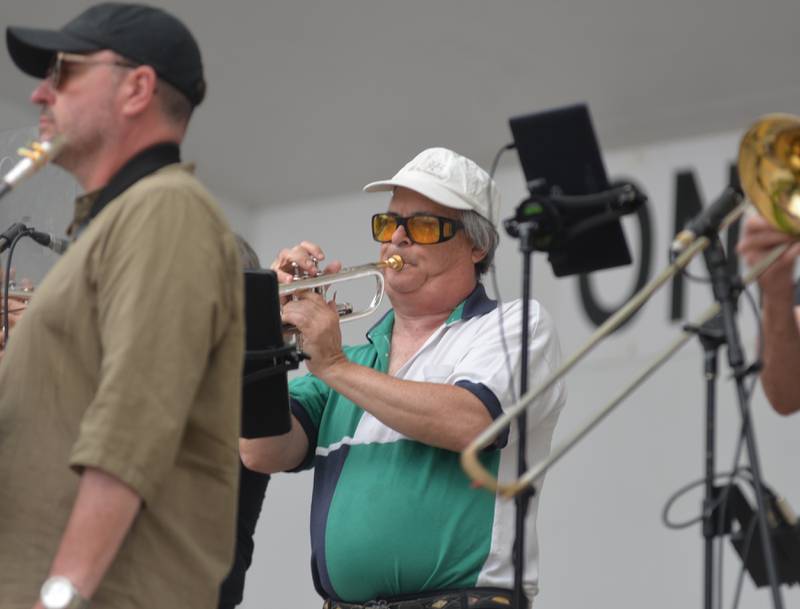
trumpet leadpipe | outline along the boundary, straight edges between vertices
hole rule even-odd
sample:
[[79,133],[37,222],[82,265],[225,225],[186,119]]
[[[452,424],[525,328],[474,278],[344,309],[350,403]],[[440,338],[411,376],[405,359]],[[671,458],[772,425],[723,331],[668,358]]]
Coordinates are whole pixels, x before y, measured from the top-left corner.
[[[313,277],[298,279],[290,283],[279,285],[279,296],[288,296],[300,291],[322,288],[338,283],[372,276],[376,280],[375,292],[370,303],[365,308],[356,310],[351,304],[345,303],[338,307],[340,322],[353,321],[367,316],[376,311],[382,300],[384,292],[384,285],[383,268],[389,268],[396,271],[401,271],[405,263],[400,255],[393,255],[387,259],[377,262],[344,269],[337,273],[323,274]],[[293,333],[298,330],[289,324],[283,327],[285,333]]]
[[399,272],[404,266],[404,260],[398,255],[394,255],[386,260],[343,269],[339,273],[323,274],[313,277],[299,279],[279,286],[279,294],[283,296],[292,294],[298,291],[327,286],[336,283],[372,276],[380,277],[382,282],[382,269],[389,268]]

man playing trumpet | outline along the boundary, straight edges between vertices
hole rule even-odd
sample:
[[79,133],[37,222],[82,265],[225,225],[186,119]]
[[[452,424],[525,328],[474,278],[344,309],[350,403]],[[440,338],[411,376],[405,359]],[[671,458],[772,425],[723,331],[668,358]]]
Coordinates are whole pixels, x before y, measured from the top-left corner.
[[[393,307],[368,333],[368,344],[342,348],[338,316],[321,295],[305,292],[284,306],[283,318],[301,331],[310,374],[289,383],[294,426],[287,435],[239,442],[244,463],[252,469],[269,472],[316,468],[311,518],[312,567],[315,585],[329,607],[358,607],[371,601],[386,600],[390,607],[508,607],[513,581],[511,551],[514,535],[513,505],[472,487],[460,467],[458,453],[513,401],[520,358],[521,301],[500,304],[488,298],[479,279],[489,268],[499,239],[493,221],[500,205],[496,187],[488,174],[470,160],[445,148],[425,149],[390,180],[370,183],[364,190],[393,192],[388,211],[372,216],[372,235],[380,244],[381,259],[400,254],[405,264],[401,271],[385,270],[386,292]],[[564,387],[558,383],[540,398],[528,415],[529,460],[535,463],[547,455],[556,421],[564,401]],[[551,319],[535,300],[531,305],[530,376],[533,386],[559,364],[559,347]],[[305,242],[281,253],[273,265],[282,281],[291,281],[291,263],[313,271],[311,258],[324,259],[324,252],[315,244]],[[501,477],[514,475],[516,464],[516,430],[485,452],[486,463]],[[537,546],[534,528],[538,497],[529,512],[525,590],[530,598],[537,590]]]

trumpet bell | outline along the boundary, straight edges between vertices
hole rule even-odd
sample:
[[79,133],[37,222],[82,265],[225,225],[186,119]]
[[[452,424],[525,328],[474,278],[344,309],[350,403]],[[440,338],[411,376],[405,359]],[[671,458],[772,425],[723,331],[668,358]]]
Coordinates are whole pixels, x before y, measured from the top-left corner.
[[738,163],[738,170],[742,189],[764,218],[781,230],[792,235],[800,236],[800,117],[788,114],[770,114],[761,118],[751,126],[741,140]]

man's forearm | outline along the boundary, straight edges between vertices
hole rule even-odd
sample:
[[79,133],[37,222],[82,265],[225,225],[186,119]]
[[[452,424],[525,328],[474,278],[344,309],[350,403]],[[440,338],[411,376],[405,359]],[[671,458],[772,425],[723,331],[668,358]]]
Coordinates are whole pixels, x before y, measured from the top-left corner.
[[123,542],[141,506],[141,499],[133,489],[116,478],[97,469],[86,468],[81,477],[78,493],[66,528],[49,574],[67,577],[83,597],[90,599],[95,592]]
[[762,305],[764,340],[763,369],[761,377],[763,388],[770,402],[778,413],[787,414],[800,409],[800,337],[798,308],[792,305],[793,299],[791,292],[785,294],[769,293],[764,292]]
[[486,407],[474,394],[463,388],[446,384],[403,380],[344,360],[341,364],[326,370],[323,380],[331,387],[374,416],[386,425],[408,437],[426,444],[454,451],[461,451],[484,429],[491,423],[492,419]]
[[278,436],[251,439],[239,438],[240,454],[243,463],[249,470],[265,473],[275,473],[294,469],[302,463],[308,451],[309,442],[304,430],[298,420],[292,414],[291,421],[291,429],[288,433]]

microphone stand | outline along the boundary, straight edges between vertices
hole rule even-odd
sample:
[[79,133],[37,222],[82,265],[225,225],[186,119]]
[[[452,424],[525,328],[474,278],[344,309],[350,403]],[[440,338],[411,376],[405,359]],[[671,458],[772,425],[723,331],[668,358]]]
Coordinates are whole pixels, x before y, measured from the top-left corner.
[[[528,390],[529,330],[529,316],[531,284],[531,257],[535,250],[534,241],[540,226],[534,221],[520,223],[519,228],[520,251],[523,257],[522,294],[522,333],[520,383],[520,395],[524,395]],[[513,547],[514,578],[513,605],[514,609],[527,609],[528,605],[524,592],[525,542],[525,521],[531,501],[536,492],[534,485],[529,485],[515,496],[515,541]],[[521,476],[527,469],[527,412],[523,412],[518,419],[518,436],[517,475]]]
[[725,343],[724,331],[718,314],[700,326],[685,325],[685,329],[695,333],[700,340],[704,353],[704,376],[706,383],[706,423],[705,446],[705,474],[702,527],[702,532],[704,539],[704,609],[715,609],[713,584],[714,564],[714,538],[729,533],[729,527],[718,519],[717,501],[720,496],[720,489],[714,485],[715,475],[716,401],[716,383],[718,376],[718,348]]
[[[545,180],[535,180],[527,183],[531,196],[519,205],[514,216],[503,222],[508,235],[519,239],[521,253],[523,257],[522,284],[522,327],[520,385],[520,395],[525,395],[528,390],[529,341],[532,254],[536,251],[548,251],[557,246],[563,245],[583,232],[587,228],[618,219],[623,214],[633,212],[644,199],[631,185],[625,185],[599,194],[574,197],[565,197],[548,194]],[[532,500],[537,493],[533,484],[529,484],[515,495],[515,540],[512,553],[514,569],[513,609],[527,609],[529,605],[524,592],[525,538],[526,517]],[[590,208],[599,204],[607,205],[607,209],[569,229],[565,228],[559,208],[568,206]],[[522,476],[527,470],[527,411],[523,410],[518,417],[517,475]]]
[[744,383],[749,371],[746,365],[736,320],[736,301],[742,282],[731,278],[724,250],[717,235],[711,235],[711,244],[704,253],[706,263],[711,279],[714,297],[720,308],[720,314],[702,326],[698,332],[705,352],[705,375],[707,383],[707,420],[705,461],[706,467],[703,531],[705,542],[705,609],[713,609],[713,537],[725,533],[717,530],[714,520],[715,512],[712,508],[719,492],[714,485],[715,382],[717,370],[717,348],[726,343],[729,365],[735,377],[738,402],[748,457],[752,474],[757,507],[756,513],[767,575],[771,590],[774,609],[783,609],[784,605],[781,597],[773,543],[768,527],[759,456],[748,408],[748,397]]

